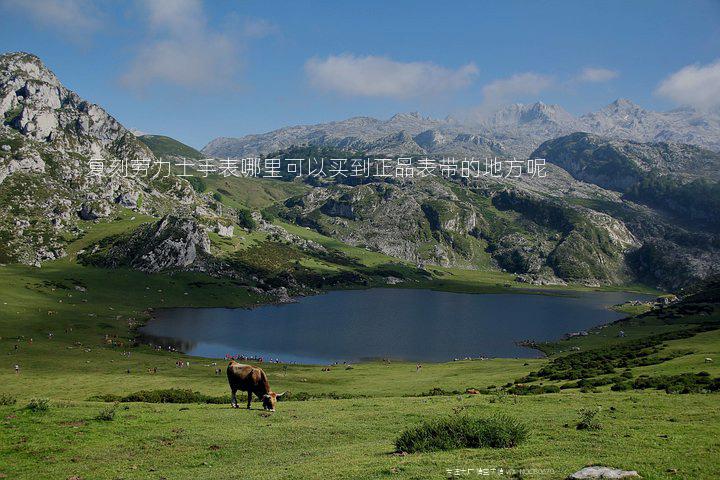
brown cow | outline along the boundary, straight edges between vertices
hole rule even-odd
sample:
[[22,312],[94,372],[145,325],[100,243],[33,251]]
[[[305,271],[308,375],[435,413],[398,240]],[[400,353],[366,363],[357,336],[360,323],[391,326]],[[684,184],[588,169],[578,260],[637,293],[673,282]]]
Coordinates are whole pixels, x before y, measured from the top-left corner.
[[236,395],[237,390],[246,391],[248,396],[247,408],[250,409],[252,397],[253,393],[262,401],[264,409],[275,412],[276,400],[284,395],[285,392],[278,394],[271,391],[269,385],[266,373],[260,368],[231,361],[228,365],[227,370],[228,379],[232,395],[231,406],[235,408],[239,408]]

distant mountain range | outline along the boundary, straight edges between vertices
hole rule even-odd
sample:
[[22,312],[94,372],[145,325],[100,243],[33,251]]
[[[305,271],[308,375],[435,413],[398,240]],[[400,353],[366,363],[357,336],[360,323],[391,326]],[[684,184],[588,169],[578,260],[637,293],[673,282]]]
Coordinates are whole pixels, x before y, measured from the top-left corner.
[[532,104],[512,104],[476,120],[434,119],[415,113],[400,113],[387,120],[364,117],[355,117],[345,120],[321,124],[286,127],[266,133],[249,135],[237,138],[221,137],[214,139],[203,148],[202,154],[215,157],[263,156],[295,146],[306,145],[339,149],[373,155],[377,154],[438,155],[444,154],[486,156],[501,155],[526,157],[544,141],[575,132],[593,133],[607,138],[648,142],[680,142],[720,151],[720,111],[702,112],[688,107],[665,112],[648,111],[626,99],[619,99],[600,110],[576,118],[558,105],[550,105],[539,102]]
[[[271,153],[290,158],[355,153],[386,155],[452,152],[468,155],[524,155],[546,158],[547,176],[452,178],[435,175],[419,178],[284,178],[275,180],[214,175],[183,178],[158,170],[147,175],[131,173],[175,157],[197,159],[213,150],[208,146],[203,154],[167,136],[133,134],[102,108],[71,92],[34,54],[10,53],[0,55],[0,262],[34,264],[68,256],[84,263],[105,267],[128,267],[150,272],[194,270],[225,277],[279,299],[332,286],[365,286],[394,279],[426,277],[435,265],[515,273],[517,282],[607,285],[640,282],[675,290],[720,272],[720,154],[701,146],[666,140],[682,139],[717,147],[717,118],[686,110],[663,113],[648,112],[622,100],[596,113],[576,118],[559,107],[544,104],[510,105],[470,126],[453,119],[435,120],[415,114],[399,114],[386,121],[363,117],[323,125],[291,127],[266,134],[213,142],[220,157]],[[388,262],[367,269],[339,250],[315,242],[317,232],[343,244],[389,255]],[[603,134],[576,132],[580,125],[592,125]],[[108,233],[104,238],[87,236],[97,228]],[[631,134],[651,142],[616,138]],[[98,160],[106,174],[97,176]]]

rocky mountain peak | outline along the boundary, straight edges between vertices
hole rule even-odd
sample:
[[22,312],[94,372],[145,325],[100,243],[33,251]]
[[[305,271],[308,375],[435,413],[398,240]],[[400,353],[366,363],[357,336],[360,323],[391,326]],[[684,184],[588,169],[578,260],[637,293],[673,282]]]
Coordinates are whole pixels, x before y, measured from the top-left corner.
[[0,55],[0,78],[5,82],[11,77],[20,77],[29,78],[56,86],[60,86],[60,82],[51,70],[49,70],[37,56],[33,54],[24,52],[11,52]]
[[563,125],[572,123],[576,121],[574,117],[560,106],[553,104],[546,104],[542,102],[538,102],[531,104],[527,104],[515,103],[499,109],[494,112],[486,119],[485,123],[494,128],[511,126],[518,127],[526,124],[549,123]]
[[414,137],[415,142],[419,145],[426,150],[430,150],[439,146],[445,143],[446,139],[444,135],[437,130],[430,129],[420,133]]
[[423,117],[419,112],[415,111],[416,112],[410,112],[398,113],[394,115],[390,118],[390,122],[391,121],[410,119],[423,119]]
[[[73,149],[87,155],[98,156],[106,148],[123,137],[131,134],[102,108],[84,100],[76,94],[64,87],[57,77],[34,55],[20,52],[0,55],[0,112],[6,124],[33,140],[56,143],[60,146]],[[150,153],[138,144],[138,153],[145,157]]]
[[[84,222],[108,217],[122,207],[153,214],[163,214],[172,209],[190,209],[196,198],[189,183],[176,177],[157,179],[152,176],[155,158],[151,150],[101,107],[85,100],[62,84],[55,74],[34,55],[19,52],[0,55],[0,144],[0,192],[23,191],[23,197],[0,205],[0,237],[11,239],[0,260],[34,264],[63,256],[65,243],[82,232]],[[113,165],[130,165],[134,160],[148,166],[147,175],[108,174]],[[107,175],[97,175],[91,172],[91,160],[102,164]],[[21,225],[33,225],[32,230],[19,228],[5,219],[17,219]]]

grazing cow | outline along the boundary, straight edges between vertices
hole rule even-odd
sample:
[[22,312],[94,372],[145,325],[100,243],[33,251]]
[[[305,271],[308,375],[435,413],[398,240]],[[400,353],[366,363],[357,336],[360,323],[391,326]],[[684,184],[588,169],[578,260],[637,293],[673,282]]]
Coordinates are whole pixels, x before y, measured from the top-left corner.
[[252,397],[253,393],[262,401],[264,409],[274,411],[277,399],[283,396],[285,392],[278,394],[271,391],[269,385],[266,373],[262,369],[249,365],[241,364],[231,360],[227,368],[227,374],[232,396],[231,405],[235,408],[239,408],[236,396],[237,390],[246,391],[248,396],[247,408],[250,409]]
[[712,358],[708,357],[707,356],[704,360],[705,363],[711,363],[713,362]]

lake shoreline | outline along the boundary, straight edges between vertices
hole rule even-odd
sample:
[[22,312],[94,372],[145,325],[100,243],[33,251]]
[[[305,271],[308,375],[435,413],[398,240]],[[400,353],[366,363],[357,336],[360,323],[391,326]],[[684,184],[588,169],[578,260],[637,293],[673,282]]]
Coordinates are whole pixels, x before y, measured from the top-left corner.
[[[623,292],[582,292],[566,290],[559,295],[528,295],[524,292],[511,292],[530,302],[508,303],[505,294],[473,294],[417,289],[373,288],[324,291],[322,295],[295,297],[292,302],[268,303],[242,307],[168,307],[148,309],[149,320],[137,328],[135,339],[140,343],[171,345],[177,351],[204,358],[221,358],[226,354],[246,354],[251,357],[280,358],[282,363],[325,364],[344,361],[354,363],[374,358],[393,358],[397,361],[443,363],[459,359],[504,358],[542,358],[546,354],[532,344],[558,341],[562,336],[579,330],[591,330],[624,318],[610,308],[620,299],[648,295]],[[347,340],[349,351],[338,350],[334,347],[326,354],[325,348],[312,343],[329,327],[334,328],[339,335],[356,335],[358,339],[369,338],[371,351],[359,351],[353,341]],[[376,307],[368,306],[378,294],[383,299],[401,299],[405,307],[417,310],[416,301],[425,306],[412,315],[396,311],[389,314],[394,320],[383,323],[373,317],[387,315]],[[342,299],[353,299],[358,310],[370,309],[370,313],[345,313],[352,319],[337,319],[340,306],[330,314],[324,304],[338,302]],[[420,354],[408,344],[394,345],[381,338],[388,332],[405,342],[425,343],[430,352]],[[238,335],[237,322],[252,322],[253,327],[242,334],[244,344],[239,348],[227,339]],[[307,341],[322,353],[319,357],[307,354],[308,345],[298,340],[309,336],[308,331],[314,332]],[[201,323],[205,324],[199,346],[189,333]],[[296,346],[293,354],[273,344],[278,340]],[[472,344],[456,332],[458,328],[481,343]],[[489,301],[495,313],[491,319],[483,310]],[[449,325],[449,317],[462,322],[462,326]],[[179,320],[168,320],[169,312],[177,312]],[[319,324],[321,318],[332,318],[330,325]],[[183,334],[173,333],[173,328],[184,328]],[[213,333],[219,328],[225,329],[224,336]],[[160,331],[159,321],[171,330]],[[362,330],[374,329],[375,338]],[[532,334],[519,333],[529,326]],[[423,335],[436,340],[429,344]],[[417,333],[426,327],[432,329],[425,333]],[[338,339],[326,340],[332,344],[338,343]],[[446,353],[437,353],[440,348],[446,348]],[[505,319],[499,325],[496,318]]]

